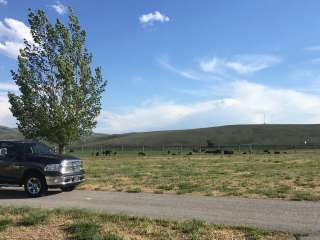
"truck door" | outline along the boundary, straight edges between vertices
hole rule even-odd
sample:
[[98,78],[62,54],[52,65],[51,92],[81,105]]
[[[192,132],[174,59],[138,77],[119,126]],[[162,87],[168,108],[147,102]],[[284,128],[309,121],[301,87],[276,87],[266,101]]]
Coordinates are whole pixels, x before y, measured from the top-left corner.
[[6,143],[2,142],[1,144],[0,142],[0,182],[3,183],[17,183],[21,176],[22,169],[23,167],[21,164],[22,160],[18,153],[17,145],[14,143]]

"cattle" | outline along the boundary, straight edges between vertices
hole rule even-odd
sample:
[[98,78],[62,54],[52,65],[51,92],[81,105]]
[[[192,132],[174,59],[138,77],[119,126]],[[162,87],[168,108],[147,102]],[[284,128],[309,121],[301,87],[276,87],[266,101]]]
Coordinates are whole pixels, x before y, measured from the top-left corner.
[[117,154],[117,152],[114,152],[113,155],[116,156]]
[[192,155],[192,152],[190,152],[185,155]]
[[96,152],[96,157],[98,157],[100,153],[98,152]]
[[214,154],[220,154],[223,152],[219,149],[215,150],[206,150],[205,153]]
[[138,155],[139,156],[145,156],[147,155],[143,152],[139,152]]
[[280,152],[279,151],[275,151],[274,154],[280,154]]
[[264,153],[269,154],[270,154],[270,151],[268,150],[264,150]]
[[230,155],[234,154],[234,151],[230,150],[224,150],[223,154],[224,153],[226,155]]
[[247,154],[247,152],[243,152],[242,154]]
[[112,152],[111,150],[105,150],[104,152],[103,150],[103,155],[107,156],[111,156]]

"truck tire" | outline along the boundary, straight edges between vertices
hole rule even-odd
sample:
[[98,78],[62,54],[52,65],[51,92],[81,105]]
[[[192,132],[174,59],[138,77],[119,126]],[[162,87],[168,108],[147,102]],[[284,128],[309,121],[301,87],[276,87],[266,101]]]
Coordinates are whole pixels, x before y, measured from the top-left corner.
[[64,192],[69,192],[73,191],[76,187],[77,186],[64,186],[66,187],[61,187],[61,190]]
[[46,194],[47,188],[46,183],[44,177],[38,174],[31,174],[26,177],[25,178],[24,183],[24,187],[25,191],[29,197],[33,197],[34,198],[42,196],[45,192]]

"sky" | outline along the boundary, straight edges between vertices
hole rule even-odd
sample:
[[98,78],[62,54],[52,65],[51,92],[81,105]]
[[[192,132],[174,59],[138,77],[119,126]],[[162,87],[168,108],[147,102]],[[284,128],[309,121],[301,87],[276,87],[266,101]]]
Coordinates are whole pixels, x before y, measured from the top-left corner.
[[299,0],[245,0],[241,1],[225,0],[140,0],[42,1],[0,0],[0,125],[16,127],[16,122],[10,113],[7,95],[8,91],[19,92],[11,77],[10,70],[17,70],[17,56],[19,48],[23,47],[23,39],[32,40],[27,19],[27,8],[45,10],[52,23],[58,18],[66,23],[68,14],[68,5],[73,8],[87,34],[86,47],[94,56],[93,67],[101,66],[104,78],[109,82],[103,97],[102,109],[95,132],[117,133],[196,128],[235,124],[255,124],[320,123],[320,2],[316,0],[303,1]]

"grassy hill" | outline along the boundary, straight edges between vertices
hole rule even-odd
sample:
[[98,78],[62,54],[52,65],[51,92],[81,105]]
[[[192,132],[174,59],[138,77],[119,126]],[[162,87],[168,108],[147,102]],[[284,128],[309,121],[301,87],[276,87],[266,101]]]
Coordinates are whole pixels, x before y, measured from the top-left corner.
[[0,139],[17,139],[22,138],[22,136],[17,129],[10,128],[2,126],[0,126]]
[[[87,146],[108,145],[126,145],[135,146],[148,145],[152,146],[171,145],[177,145],[181,144],[186,145],[193,145],[206,144],[207,139],[217,145],[257,144],[262,145],[296,145],[303,144],[306,139],[312,144],[320,144],[320,124],[267,124],[265,125],[234,125],[215,127],[184,130],[160,131],[109,135],[96,133],[89,137],[85,141]],[[21,136],[17,130],[4,127],[0,127],[0,139],[7,139],[20,138]]]
[[160,131],[114,135],[100,135],[96,137],[91,137],[90,141],[86,141],[86,145],[90,146],[101,145],[122,145],[140,146],[143,144],[152,146],[171,145],[177,145],[181,144],[186,145],[193,145],[206,144],[207,139],[217,145],[257,144],[262,145],[296,145],[303,144],[306,139],[312,144],[320,144],[320,124],[298,124],[284,124],[282,125],[268,124],[266,125],[235,125],[185,130]]

